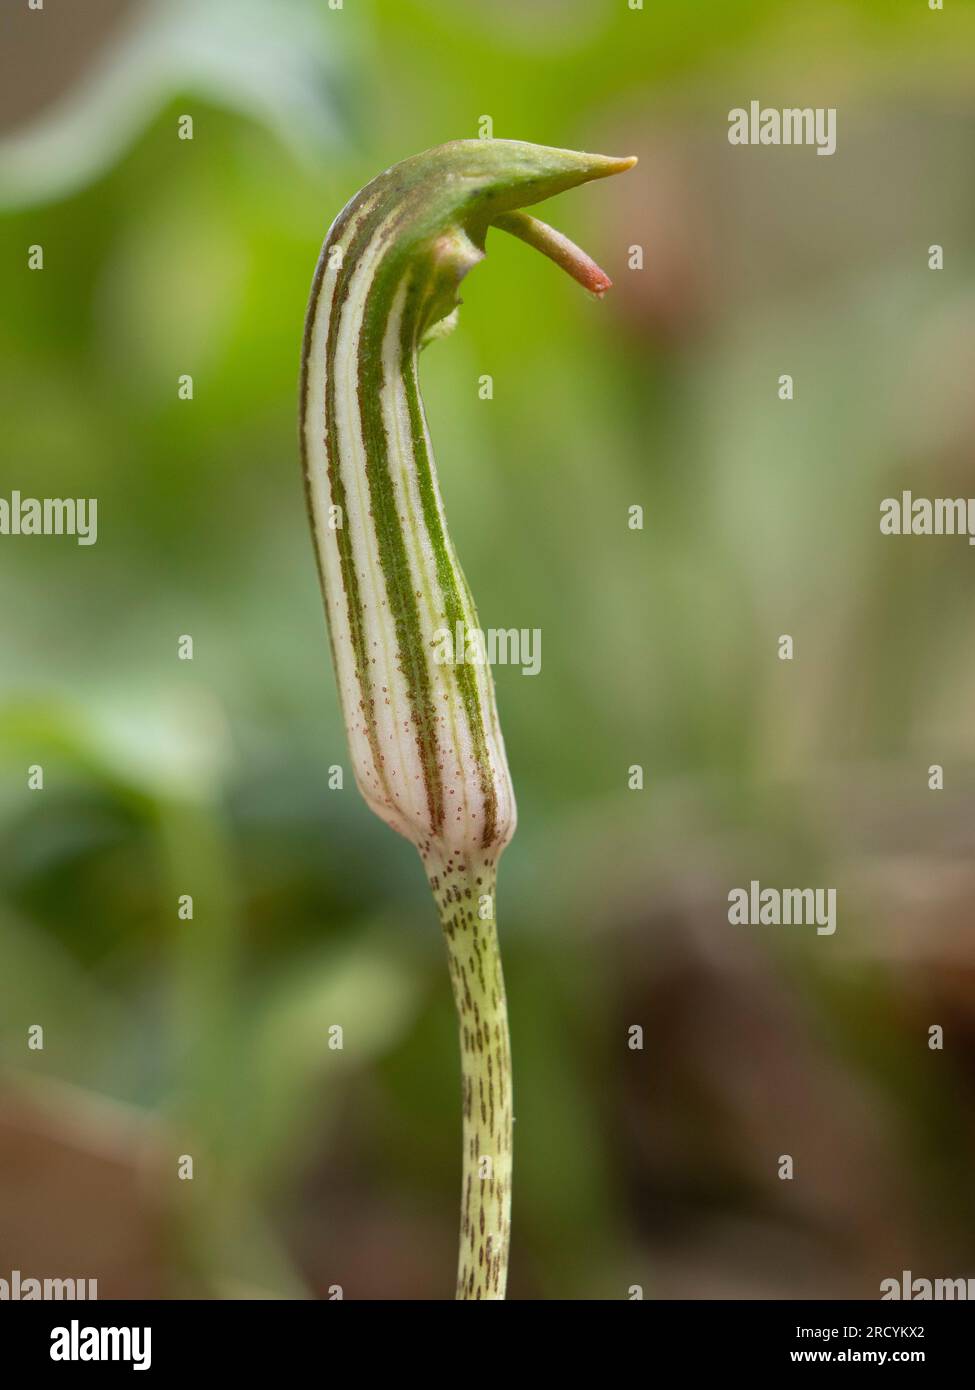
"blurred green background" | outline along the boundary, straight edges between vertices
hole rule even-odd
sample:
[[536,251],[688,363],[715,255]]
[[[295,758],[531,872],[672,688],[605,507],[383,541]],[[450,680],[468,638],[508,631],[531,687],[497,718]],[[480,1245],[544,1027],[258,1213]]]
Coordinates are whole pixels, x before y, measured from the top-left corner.
[[[975,872],[974,559],[964,540],[881,538],[878,502],[904,488],[931,497],[973,493],[975,18],[971,5],[905,0],[667,4],[621,0],[275,0],[49,1],[0,11],[1,495],[98,497],[99,541],[0,537],[0,1274],[98,1277],[100,1296],[445,1297],[452,1292],[459,1188],[459,1063],[444,951],[416,852],[367,812],[352,784],[329,791],[328,767],[347,763],[295,451],[296,378],[306,298],[320,243],[335,213],[373,174],[422,148],[477,133],[484,115],[499,136],[641,158],[632,174],[566,195],[543,212],[605,265],[617,285],[600,304],[518,242],[496,233],[466,286],[459,330],[423,356],[424,390],[451,527],[485,626],[541,628],[542,674],[495,673],[521,821],[500,875],[499,913],[512,1022],[517,1114],[511,1297],[535,1298],[716,1297],[876,1297],[885,1276],[975,1276]],[[838,888],[837,935],[727,924],[727,893],[751,881]],[[751,101],[838,108],[838,152],[729,146],[727,113]],[[779,374],[795,376],[795,401],[778,400]],[[945,270],[928,270],[929,244],[945,245]],[[945,790],[927,790],[932,763],[945,766]],[[795,661],[778,660],[780,634],[794,636]],[[194,660],[176,659],[180,634],[194,637]],[[194,1156],[193,1182],[176,1177],[181,1154]]]

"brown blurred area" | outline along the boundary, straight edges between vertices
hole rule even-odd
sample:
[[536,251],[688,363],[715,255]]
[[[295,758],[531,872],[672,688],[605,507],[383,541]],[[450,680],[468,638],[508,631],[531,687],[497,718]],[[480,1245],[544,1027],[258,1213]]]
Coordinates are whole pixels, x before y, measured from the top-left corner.
[[4,79],[0,86],[0,133],[25,124],[51,106],[84,75],[92,61],[144,5],[141,0],[44,0],[43,11],[31,11],[26,3],[9,3],[0,7],[0,56]]
[[163,1248],[163,1219],[158,1207],[158,1175],[154,1173],[153,1144],[147,1119],[102,1099],[65,1086],[53,1086],[29,1093],[7,1084],[0,1091],[0,1260],[6,1281],[18,1269],[22,1278],[96,1279],[99,1299],[159,1298],[164,1293],[159,1271]]

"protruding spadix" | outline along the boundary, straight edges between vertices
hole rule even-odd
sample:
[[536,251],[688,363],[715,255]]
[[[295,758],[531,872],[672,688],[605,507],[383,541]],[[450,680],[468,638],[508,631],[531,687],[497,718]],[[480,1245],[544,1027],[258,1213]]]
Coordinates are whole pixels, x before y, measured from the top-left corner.
[[563,234],[540,220],[522,211],[500,214],[492,224],[522,240],[551,259],[587,290],[600,297],[613,285],[611,279],[589,255]]

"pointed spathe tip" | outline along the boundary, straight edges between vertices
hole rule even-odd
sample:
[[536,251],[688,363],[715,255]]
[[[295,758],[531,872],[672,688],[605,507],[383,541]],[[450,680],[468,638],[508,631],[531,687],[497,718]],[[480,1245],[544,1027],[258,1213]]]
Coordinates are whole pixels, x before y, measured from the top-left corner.
[[602,156],[591,156],[597,162],[595,172],[595,176],[599,177],[612,175],[625,172],[636,165],[639,161],[637,156],[618,157]]

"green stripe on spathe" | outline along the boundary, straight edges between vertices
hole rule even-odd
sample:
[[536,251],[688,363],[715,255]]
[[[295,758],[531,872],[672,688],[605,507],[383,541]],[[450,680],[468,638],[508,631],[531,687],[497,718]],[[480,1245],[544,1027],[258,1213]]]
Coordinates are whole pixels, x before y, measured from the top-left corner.
[[410,571],[408,552],[396,501],[389,446],[382,409],[382,396],[386,387],[383,354],[386,330],[401,278],[408,271],[410,260],[402,252],[392,251],[381,261],[366,300],[359,343],[358,395],[373,525],[395,630],[401,671],[405,680],[418,752],[423,773],[432,833],[443,827],[444,797],[437,728],[429,664],[432,659],[424,643],[417,600]]
[[[470,596],[451,545],[437,503],[432,462],[428,454],[425,427],[417,380],[417,342],[423,328],[422,309],[426,299],[414,284],[410,289],[401,327],[401,348],[404,387],[409,411],[415,469],[425,525],[433,555],[449,633],[456,633],[458,623],[477,626],[477,619],[472,604],[465,608],[463,594]],[[497,796],[487,743],[475,666],[464,663],[443,668],[453,674],[459,689],[477,763],[481,791],[484,801],[484,823],[481,843],[487,847],[493,841],[497,819]]]
[[[345,253],[334,285],[329,312],[326,351],[326,441],[328,476],[332,504],[341,507],[343,519],[349,515],[342,457],[342,441],[339,435],[336,416],[336,347],[343,309],[351,280],[359,258],[370,243],[382,219],[378,210],[366,216],[355,232]],[[350,530],[343,525],[334,532],[338,553],[364,721],[373,759],[376,777],[389,795],[377,732],[375,713],[375,696],[365,635],[364,610]],[[349,205],[351,217],[363,195]],[[334,233],[331,244],[337,244]]]

